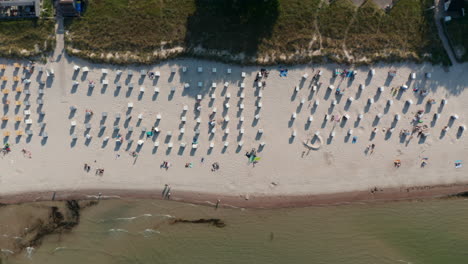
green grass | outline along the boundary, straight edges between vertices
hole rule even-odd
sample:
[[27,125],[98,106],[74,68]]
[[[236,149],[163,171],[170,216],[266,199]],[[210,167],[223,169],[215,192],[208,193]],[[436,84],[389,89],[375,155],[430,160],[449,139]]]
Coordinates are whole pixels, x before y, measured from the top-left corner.
[[27,19],[21,20],[0,21],[0,56],[5,57],[15,57],[20,58],[37,56],[53,50],[53,46],[55,42],[54,33],[54,21],[41,19]]
[[[445,24],[446,31],[449,38],[455,50],[457,50],[462,56],[458,58],[459,61],[466,62],[468,61],[468,14],[463,17],[455,18]],[[468,3],[465,1],[465,12],[468,12]]]
[[[187,55],[206,56],[217,59],[238,61],[244,63],[299,63],[327,58],[337,62],[369,63],[381,60],[390,61],[409,60],[448,64],[448,58],[438,37],[433,18],[433,11],[426,9],[433,4],[431,0],[399,0],[388,14],[369,0],[360,7],[356,7],[350,0],[336,0],[332,2],[316,0],[149,0],[142,1],[130,0],[90,0],[87,10],[82,18],[74,19],[67,23],[67,50],[78,56],[98,61],[118,63],[148,63],[176,55]],[[171,53],[163,52],[175,47],[183,48]],[[109,53],[119,56],[107,57]]]

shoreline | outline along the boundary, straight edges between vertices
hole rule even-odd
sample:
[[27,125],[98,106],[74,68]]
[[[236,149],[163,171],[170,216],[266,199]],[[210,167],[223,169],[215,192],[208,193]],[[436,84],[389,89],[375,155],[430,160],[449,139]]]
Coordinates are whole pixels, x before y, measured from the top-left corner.
[[304,207],[323,206],[352,205],[360,203],[371,204],[391,202],[434,199],[441,198],[448,198],[468,191],[468,182],[466,183],[443,185],[432,185],[395,188],[382,188],[375,192],[369,190],[363,191],[356,191],[324,194],[294,195],[240,195],[236,196],[223,194],[208,193],[185,191],[171,191],[171,199],[164,199],[161,194],[163,190],[159,189],[152,190],[112,189],[87,189],[70,191],[66,190],[55,191],[25,192],[0,196],[0,205],[7,205],[37,202],[52,201],[75,200],[99,200],[128,199],[149,199],[164,200],[202,205],[215,207],[219,199],[219,208],[261,209],[300,208]]

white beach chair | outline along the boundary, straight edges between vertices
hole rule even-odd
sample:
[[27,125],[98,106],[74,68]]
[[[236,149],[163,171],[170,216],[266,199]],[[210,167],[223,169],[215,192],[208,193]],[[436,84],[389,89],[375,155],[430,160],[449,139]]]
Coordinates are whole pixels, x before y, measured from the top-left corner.
[[159,93],[160,92],[160,88],[159,87],[155,87],[154,90],[155,93]]
[[214,148],[215,145],[214,142],[210,142],[209,146],[210,148]]
[[160,77],[161,74],[160,71],[156,71],[155,73],[155,77]]
[[128,108],[133,108],[133,106],[134,106],[132,102],[129,102],[127,105]]
[[216,73],[217,72],[217,68],[212,68],[212,73]]
[[102,69],[101,71],[103,75],[107,75],[108,74],[108,70],[106,69]]
[[245,88],[245,83],[243,82],[241,83],[240,84],[240,88],[243,88],[241,89]]
[[145,91],[145,87],[141,86],[140,89],[140,93],[144,93]]
[[203,68],[202,67],[198,67],[197,70],[199,73],[203,72]]
[[228,68],[227,70],[227,74],[231,74],[232,72],[231,68]]
[[73,71],[79,71],[80,69],[81,68],[77,65],[74,65],[73,69],[75,70]]
[[242,72],[241,75],[242,78],[245,78],[246,77],[246,73],[244,72]]
[[203,82],[199,81],[201,82],[198,82],[198,87],[202,87],[203,86]]
[[155,141],[154,143],[154,147],[159,147],[159,141]]
[[214,88],[216,88],[217,84],[214,82],[213,82],[211,87]]
[[85,73],[89,72],[89,68],[85,66],[84,68],[83,66],[83,73]]
[[139,146],[143,145],[144,141],[145,140],[138,140],[137,143]]
[[225,86],[227,88],[229,85],[228,81],[227,83],[226,81],[224,84],[224,88]]
[[185,83],[184,86],[185,90],[186,89],[190,87],[190,84],[189,83]]

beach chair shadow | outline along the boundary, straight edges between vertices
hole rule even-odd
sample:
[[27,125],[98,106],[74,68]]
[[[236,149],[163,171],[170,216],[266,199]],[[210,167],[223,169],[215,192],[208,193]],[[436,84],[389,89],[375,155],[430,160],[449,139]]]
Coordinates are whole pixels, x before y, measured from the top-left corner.
[[330,104],[330,107],[328,109],[328,114],[331,114],[333,111],[335,107],[335,105],[334,104]]
[[170,155],[170,154],[172,150],[173,149],[168,147],[166,151],[166,155]]
[[450,117],[448,123],[448,125],[447,126],[451,128],[453,125],[455,121],[455,119]]
[[369,139],[371,141],[375,139],[376,133],[372,131]]
[[157,153],[158,149],[157,145],[156,147],[155,145],[152,150],[152,153],[153,155]]
[[314,114],[316,111],[318,107],[315,103],[311,109],[311,114]]
[[444,104],[441,103],[439,106],[438,111],[438,113],[441,113],[444,108]]
[[100,92],[102,93],[100,94],[105,94],[105,93],[107,89],[108,85],[104,84],[103,84]]
[[88,86],[87,95],[88,96],[92,96],[94,88],[95,87]]
[[307,120],[304,126],[304,129],[307,130],[309,130],[312,122],[308,121]]
[[373,76],[369,73],[371,72],[369,72],[365,81],[365,85],[367,86],[371,83],[372,79]]
[[384,114],[387,114],[389,112],[391,105],[387,103],[384,109]]
[[456,134],[457,139],[460,139],[463,134],[464,131],[465,130],[460,127],[457,132],[457,136]]
[[240,146],[238,145],[236,149],[236,153],[238,153],[242,150],[242,146]]
[[110,140],[104,140],[102,143],[101,148],[105,148],[108,144],[108,141]]
[[348,143],[351,137],[351,135],[347,133],[347,134],[344,139],[344,142],[347,143]]
[[72,83],[71,92],[70,90],[71,94],[75,94],[77,92],[78,86],[79,85],[73,84]]
[[327,139],[327,142],[326,142],[328,145],[332,143],[333,139],[334,138],[330,135]]
[[388,131],[387,129],[387,131],[384,138],[385,140],[389,140],[391,138],[392,134],[389,129]]
[[395,98],[398,100],[401,100],[402,94],[403,96],[404,90],[403,89],[399,89],[397,94]]
[[294,142],[295,138],[295,137],[291,135],[289,138],[289,141],[288,139],[289,144],[292,144]]
[[297,107],[296,109],[296,113],[300,113],[302,109],[303,105],[301,102]]
[[168,101],[169,101],[173,100],[175,92],[173,91],[171,91],[168,96]]
[[361,119],[357,118],[355,122],[354,121],[354,126],[355,128],[358,127],[361,121]]
[[133,89],[134,88],[128,88],[128,89],[125,96],[127,97],[127,98],[131,96]]
[[291,101],[294,101],[296,99],[298,92],[297,93],[295,89],[294,89],[292,94],[290,98]]
[[190,156],[194,156],[196,154],[197,148],[191,148],[190,152]]
[[288,128],[291,128],[293,126],[295,119],[291,118],[290,119],[288,122]]
[[142,92],[141,91],[138,95],[138,96],[137,100],[140,101],[142,100],[144,93]]
[[348,120],[346,118],[342,118],[340,123],[340,127],[343,128],[344,128],[344,127],[346,124]]
[[374,101],[376,102],[380,99],[381,95],[382,91],[381,93],[378,89],[376,93],[374,96]]
[[181,156],[183,155],[186,147],[180,146],[178,151],[178,155]]
[[125,151],[129,151],[131,148],[133,144],[133,140],[129,140],[126,147]]
[[43,146],[47,144],[48,138],[49,137],[43,137],[41,141],[41,145]]
[[385,81],[384,86],[388,86],[386,87],[390,86],[390,84],[393,80],[393,76],[389,75],[387,75],[387,77]]
[[114,151],[118,151],[120,148],[122,144],[123,143],[117,142],[116,143],[114,149]]
[[115,84],[119,82],[121,78],[122,74],[119,74],[115,76],[114,82]]
[[159,94],[160,93],[155,93],[157,92],[153,93],[152,100],[152,101],[156,101]]
[[121,87],[117,86],[116,87],[114,91],[114,97],[117,97],[119,94],[121,90]]
[[328,100],[331,94],[332,90],[327,88],[324,96],[324,100]]
[[373,121],[372,126],[373,127],[377,126],[379,124],[380,120],[381,119],[376,116]]
[[362,93],[362,90],[360,89],[358,89],[355,95],[356,100],[357,100],[361,97]]
[[70,143],[70,147],[73,148],[76,146],[77,140],[76,138],[72,138]]
[[328,120],[324,119],[321,125],[321,128],[325,128],[325,127],[327,124]]
[[312,89],[309,94],[307,99],[310,101],[311,99],[312,101],[312,99],[315,94],[315,93]]
[[351,105],[351,101],[347,100],[345,104],[344,109],[346,111],[348,111]]
[[367,103],[365,107],[364,108],[364,113],[365,113],[369,112],[371,105],[372,104]]
[[405,103],[403,109],[402,108],[402,113],[405,114],[408,112],[410,105],[407,103]]
[[446,131],[445,130],[441,130],[441,132],[439,138],[439,139],[443,139],[445,137],[446,133]]
[[421,135],[419,139],[418,144],[422,144],[425,143],[427,137],[426,137],[422,135]]

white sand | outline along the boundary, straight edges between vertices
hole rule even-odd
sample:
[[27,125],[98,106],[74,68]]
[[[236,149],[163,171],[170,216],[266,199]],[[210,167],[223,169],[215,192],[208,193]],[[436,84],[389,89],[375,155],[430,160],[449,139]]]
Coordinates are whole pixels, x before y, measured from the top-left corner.
[[[398,70],[398,76],[386,83],[389,65],[376,65],[376,73],[361,95],[357,96],[359,84],[366,83],[369,67],[358,68],[359,74],[349,87],[346,78],[340,88],[346,88],[345,94],[331,113],[341,115],[348,113],[350,118],[342,128],[339,122],[322,122],[335,96],[333,91],[328,99],[324,98],[328,85],[338,86],[341,77],[331,81],[332,72],[336,65],[290,66],[288,77],[280,79],[277,67],[267,67],[270,73],[262,100],[259,124],[251,125],[256,111],[257,93],[253,86],[255,75],[261,67],[241,67],[199,60],[175,60],[149,67],[119,67],[88,64],[78,60],[63,59],[58,63],[49,63],[46,67],[54,68],[56,74],[51,87],[45,88],[44,105],[47,141],[43,143],[39,133],[36,97],[38,96],[37,65],[30,84],[34,135],[28,140],[25,135],[16,142],[13,105],[7,114],[11,119],[1,131],[11,130],[12,152],[0,159],[0,194],[37,191],[93,189],[99,190],[110,189],[161,190],[165,184],[171,184],[173,192],[179,190],[237,195],[285,195],[316,194],[364,190],[374,187],[393,187],[444,184],[467,182],[468,146],[466,134],[457,139],[458,126],[468,123],[468,93],[464,91],[468,84],[468,63],[446,71],[429,65],[401,64],[390,65]],[[400,129],[412,129],[410,122],[418,109],[426,109],[426,102],[430,97],[438,102],[424,116],[424,123],[429,125],[431,134],[422,144],[416,136],[408,143],[399,141]],[[208,124],[211,109],[209,95],[212,81],[216,83],[214,106],[218,109],[215,119],[222,123],[226,92],[231,94],[228,126],[230,133],[225,140],[222,125],[218,124],[215,136],[210,140]],[[107,145],[103,145],[103,137],[112,136],[115,113],[121,113],[122,117],[119,126],[124,137],[128,131],[123,125],[129,101],[134,104],[129,125],[134,128],[132,145],[128,147],[127,140],[117,151],[115,138],[111,138]],[[152,139],[146,139],[136,161],[128,152],[136,150],[142,127],[151,128],[159,112],[162,116],[159,138],[160,147],[156,150]],[[197,93],[203,96],[202,105],[199,146],[195,153],[190,152],[196,122],[194,108]],[[384,111],[391,89],[406,83],[411,71],[417,72],[417,78],[400,98],[395,97],[388,113]],[[302,142],[310,137],[318,130],[324,141],[321,149],[308,151]],[[255,167],[249,165],[245,152],[258,147],[260,142],[266,142],[265,148],[257,154],[262,158]],[[91,68],[87,78],[83,79],[82,69],[76,77],[80,83],[76,91],[71,90],[74,63]],[[359,113],[363,112],[369,97],[375,97],[378,86],[385,86],[385,90],[365,114],[363,119],[355,128],[355,122]],[[324,70],[319,91],[311,96],[312,68]],[[92,141],[85,145],[85,109],[90,109],[95,113],[90,122]],[[143,84],[139,83],[141,69],[162,72],[157,83],[145,77]],[[386,140],[381,128],[389,128],[397,112],[403,115],[390,138]],[[433,115],[438,109],[442,98],[449,100],[434,128],[430,125]],[[440,139],[440,132],[454,112],[460,117],[444,137]],[[239,123],[239,94],[245,92],[244,124]],[[371,142],[372,124],[377,113],[385,113],[378,125],[379,131]],[[431,93],[421,100],[412,90],[415,84],[428,89]],[[4,74],[10,79],[5,87],[11,90],[13,71],[12,61],[1,60],[9,65]],[[188,105],[184,135],[179,135],[183,105]],[[133,91],[127,96],[127,69],[133,69]],[[102,112],[108,112],[105,132],[99,137],[99,129]],[[79,138],[73,146],[70,131],[70,123],[73,119],[77,121],[75,132]],[[117,95],[115,81],[117,68],[124,71],[120,79],[123,85]],[[310,75],[296,96],[292,96],[294,87],[300,84],[303,73]],[[109,69],[107,89],[103,90],[101,68]],[[359,141],[354,144],[344,138],[351,127]],[[245,128],[242,149],[237,148],[239,127]],[[165,141],[168,130],[174,134],[170,140],[174,145],[170,153]],[[373,155],[365,155],[365,147],[372,143],[377,144]],[[407,99],[414,102],[405,115],[401,113]],[[96,81],[96,86],[89,96],[87,79]],[[460,159],[465,162],[465,168],[454,169],[454,161]],[[356,98],[349,110],[344,110],[348,97]],[[173,164],[169,170],[159,169],[164,160]],[[210,171],[212,162],[219,162],[220,170],[215,172]],[[24,148],[32,152],[32,159],[25,157],[20,151]],[[422,157],[429,157],[427,167],[419,168]],[[104,176],[95,176],[95,168],[105,168]],[[69,118],[71,105],[77,106],[76,116]],[[393,168],[394,159],[402,160],[401,168]],[[313,102],[318,99],[321,103],[312,115]],[[336,133],[334,139],[327,144],[328,136],[333,129]],[[88,174],[83,169],[84,162],[90,164],[92,168]],[[259,128],[264,130],[263,136],[257,141],[256,136]],[[432,79],[424,80],[424,72],[432,72]],[[160,94],[154,98],[154,86],[160,87]],[[138,98],[141,85],[146,89],[141,99]],[[297,119],[290,124],[292,112],[297,112]],[[314,117],[310,127],[305,126],[310,115]],[[214,142],[215,148],[208,154],[209,142]],[[137,125],[137,117],[141,112],[143,116],[141,124]],[[187,142],[186,150],[180,150],[180,142]],[[184,168],[186,162],[193,162],[194,168]],[[171,67],[177,67],[177,73],[171,77]],[[170,87],[177,87],[174,95],[170,96]],[[297,137],[291,140],[292,130],[297,130]],[[203,66],[203,73],[197,73],[197,66]],[[203,88],[197,88],[198,81],[204,81]],[[241,77],[241,71],[248,73],[244,81]],[[7,96],[13,103],[15,92]],[[229,141],[229,146],[223,151],[224,141]],[[183,83],[190,83],[190,88],[184,90]],[[18,128],[25,131],[25,125],[22,121]],[[223,89],[223,82],[229,82],[229,88]],[[189,68],[185,74],[180,70],[183,66]],[[238,88],[243,80],[246,89]],[[231,74],[226,73],[227,68],[233,69]],[[303,97],[306,102],[298,108]],[[23,105],[19,110],[19,115],[23,114]],[[211,73],[214,66],[218,72]],[[203,156],[206,162],[199,162]]]

